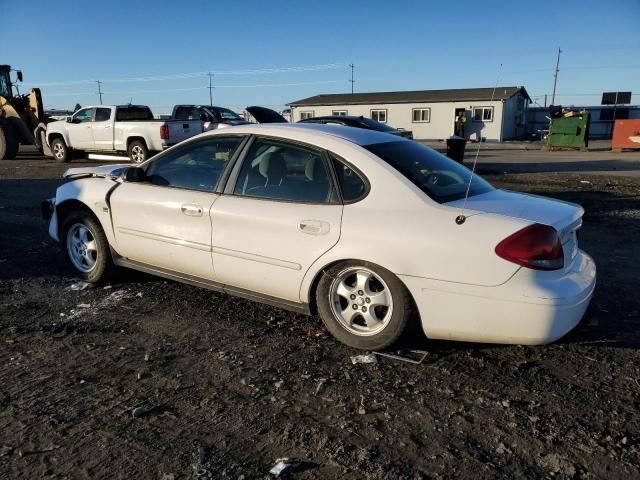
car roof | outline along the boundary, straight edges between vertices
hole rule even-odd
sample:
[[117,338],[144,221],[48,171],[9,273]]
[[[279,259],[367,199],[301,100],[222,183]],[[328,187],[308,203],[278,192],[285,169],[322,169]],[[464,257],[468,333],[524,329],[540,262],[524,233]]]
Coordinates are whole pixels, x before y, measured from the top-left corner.
[[315,136],[319,139],[331,137],[336,137],[358,145],[365,145],[395,141],[410,141],[388,133],[379,131],[345,126],[316,123],[273,123],[269,124],[252,124],[229,127],[222,130],[214,130],[206,133],[203,135],[213,135],[229,133],[243,133],[259,135],[261,134],[266,135],[281,136],[286,139],[293,133],[297,131],[308,135]]

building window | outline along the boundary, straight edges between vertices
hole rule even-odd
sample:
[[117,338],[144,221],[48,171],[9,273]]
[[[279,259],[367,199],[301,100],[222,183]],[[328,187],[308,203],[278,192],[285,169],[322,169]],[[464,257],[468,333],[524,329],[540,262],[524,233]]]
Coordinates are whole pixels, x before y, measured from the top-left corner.
[[315,115],[314,111],[301,111],[300,114],[300,119],[302,120],[309,119],[315,117]]
[[473,122],[493,122],[493,107],[473,107]]
[[347,110],[333,110],[332,113],[333,116],[347,116]]
[[386,123],[387,121],[387,110],[385,109],[372,109],[371,112],[371,119],[382,123]]
[[413,108],[412,111],[412,122],[417,123],[425,123],[430,122],[430,108]]

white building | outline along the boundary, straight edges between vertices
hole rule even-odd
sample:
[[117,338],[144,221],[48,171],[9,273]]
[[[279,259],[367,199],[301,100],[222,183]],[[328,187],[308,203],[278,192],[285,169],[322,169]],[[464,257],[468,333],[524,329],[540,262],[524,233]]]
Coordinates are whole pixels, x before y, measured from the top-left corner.
[[438,90],[333,94],[318,95],[290,103],[294,122],[306,118],[333,115],[363,116],[386,123],[394,127],[413,131],[414,139],[439,140],[448,138],[455,133],[455,117],[464,110],[467,120],[465,127],[465,137],[472,140],[486,139],[493,142],[525,137],[527,114],[530,97],[523,86],[508,87]]

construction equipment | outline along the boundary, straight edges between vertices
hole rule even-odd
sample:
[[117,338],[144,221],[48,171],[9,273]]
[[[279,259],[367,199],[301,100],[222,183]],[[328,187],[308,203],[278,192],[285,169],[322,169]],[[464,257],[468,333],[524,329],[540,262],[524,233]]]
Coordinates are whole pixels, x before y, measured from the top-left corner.
[[[46,155],[51,154],[45,140],[46,125],[51,120],[44,115],[43,104],[40,89],[32,88],[28,94],[20,95],[17,82],[22,82],[23,76],[20,70],[16,70],[16,82],[12,82],[10,75],[12,68],[8,65],[0,65],[0,160],[7,159],[14,159],[18,152],[19,145],[36,145],[40,152]],[[13,88],[17,88],[14,96]]]

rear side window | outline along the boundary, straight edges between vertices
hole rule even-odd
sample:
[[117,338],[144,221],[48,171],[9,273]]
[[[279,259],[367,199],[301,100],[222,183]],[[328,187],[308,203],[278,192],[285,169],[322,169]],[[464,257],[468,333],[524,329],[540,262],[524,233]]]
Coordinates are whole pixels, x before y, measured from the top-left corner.
[[149,182],[156,185],[209,192],[213,191],[223,171],[242,141],[242,137],[237,136],[229,137],[216,136],[198,141],[188,143],[181,147],[171,151],[156,160],[152,160],[146,171]]
[[110,117],[111,111],[111,109],[107,108],[96,108],[94,122],[99,122],[108,121]]
[[256,139],[244,161],[235,186],[234,193],[239,195],[277,200],[323,203],[331,202],[334,198],[331,177],[325,158],[321,152],[300,145],[287,143],[269,139]]
[[125,107],[118,107],[116,115],[116,121],[137,121],[154,120],[153,115],[151,111],[148,107],[138,106],[129,106]]
[[332,160],[340,189],[342,193],[343,202],[353,202],[359,200],[366,194],[367,188],[366,184],[362,177],[354,170],[346,164],[337,159],[332,156]]

